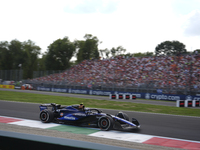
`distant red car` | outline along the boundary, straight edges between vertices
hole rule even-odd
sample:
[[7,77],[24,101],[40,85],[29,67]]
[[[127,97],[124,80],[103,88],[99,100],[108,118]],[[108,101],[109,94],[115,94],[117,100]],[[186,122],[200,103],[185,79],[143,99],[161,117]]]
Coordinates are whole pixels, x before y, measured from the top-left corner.
[[30,84],[23,84],[21,87],[22,90],[33,90],[33,86]]

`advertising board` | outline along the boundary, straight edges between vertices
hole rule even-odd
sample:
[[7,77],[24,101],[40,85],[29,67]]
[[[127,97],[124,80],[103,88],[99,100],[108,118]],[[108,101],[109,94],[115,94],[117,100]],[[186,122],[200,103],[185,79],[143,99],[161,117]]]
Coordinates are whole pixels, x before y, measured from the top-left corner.
[[111,94],[121,94],[130,95],[134,95],[138,98],[146,99],[161,100],[171,101],[184,100],[200,100],[200,96],[182,95],[163,94],[161,93],[146,93],[128,92],[112,91],[94,90],[80,89],[76,89],[68,88],[70,89],[64,88],[60,88],[42,87],[37,87],[37,90],[42,91],[60,92],[65,93],[83,94],[93,95],[108,96]]
[[15,86],[13,85],[0,85],[0,88],[3,88],[14,89]]

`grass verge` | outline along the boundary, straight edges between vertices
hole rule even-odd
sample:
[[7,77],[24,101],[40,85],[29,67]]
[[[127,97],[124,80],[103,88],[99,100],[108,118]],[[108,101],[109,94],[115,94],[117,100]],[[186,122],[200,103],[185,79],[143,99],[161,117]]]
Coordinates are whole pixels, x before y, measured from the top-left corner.
[[170,114],[177,115],[192,116],[196,116],[200,117],[200,109],[185,108],[166,106],[160,106],[156,105],[142,104],[126,102],[122,102],[103,100],[88,99],[82,98],[78,98],[70,97],[58,96],[46,95],[27,93],[8,91],[0,91],[0,100],[13,101],[23,102],[40,103],[55,103],[63,105],[69,105],[83,103],[86,107],[99,108],[111,109],[122,110],[135,111],[146,112],[157,113]]

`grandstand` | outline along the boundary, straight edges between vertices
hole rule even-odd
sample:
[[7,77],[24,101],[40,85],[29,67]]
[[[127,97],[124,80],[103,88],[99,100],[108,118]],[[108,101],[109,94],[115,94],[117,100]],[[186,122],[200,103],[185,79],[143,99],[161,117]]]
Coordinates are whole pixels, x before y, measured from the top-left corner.
[[35,78],[28,81],[30,83],[39,84],[46,85],[44,84],[52,85],[60,87],[66,87],[73,86],[73,88],[79,88],[95,89],[114,90],[138,92],[157,92],[158,89],[164,93],[169,94],[188,94],[192,95],[200,92],[200,54],[194,54],[192,55],[166,56],[139,57],[132,57],[126,58],[122,56],[118,56],[114,58],[99,60],[85,60],[81,63],[61,73],[51,74],[51,75]]

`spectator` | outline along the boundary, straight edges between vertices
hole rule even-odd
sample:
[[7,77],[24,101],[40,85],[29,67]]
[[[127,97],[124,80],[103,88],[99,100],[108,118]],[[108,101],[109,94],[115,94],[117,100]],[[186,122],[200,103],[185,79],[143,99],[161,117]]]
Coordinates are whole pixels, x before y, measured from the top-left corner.
[[200,57],[196,57],[196,54],[194,55],[165,56],[141,57],[132,57],[128,58],[122,57],[117,57],[112,59],[94,60],[85,60],[81,63],[69,69],[62,73],[57,74],[53,74],[48,76],[32,79],[32,81],[46,82],[61,83],[66,83],[69,85],[82,85],[87,86],[90,88],[95,85],[98,86],[106,86],[106,85],[118,87],[142,87],[142,86],[158,88],[178,88],[181,90],[185,89],[188,85],[192,86],[194,90],[198,90],[200,86]]

